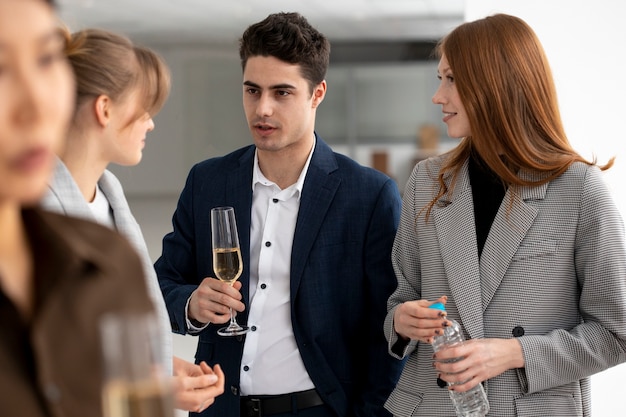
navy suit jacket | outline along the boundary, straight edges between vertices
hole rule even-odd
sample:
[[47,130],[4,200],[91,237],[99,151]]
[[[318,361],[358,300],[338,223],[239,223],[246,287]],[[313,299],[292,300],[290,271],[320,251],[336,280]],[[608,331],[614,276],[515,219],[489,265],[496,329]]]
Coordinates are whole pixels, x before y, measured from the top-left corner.
[[[302,192],[291,257],[291,315],[296,342],[306,368],[321,397],[338,416],[388,416],[382,406],[396,383],[404,363],[388,355],[383,329],[387,300],[398,284],[391,265],[391,250],[399,218],[401,200],[395,182],[380,172],[359,165],[351,159],[335,153],[318,136]],[[237,217],[244,267],[241,278],[243,301],[249,306],[249,262],[252,180],[255,146],[249,146],[222,157],[210,159],[195,165],[191,170],[173,218],[173,231],[164,237],[162,254],[155,266],[174,332],[186,334],[185,306],[190,295],[205,277],[213,275],[210,227],[210,208],[218,206],[233,206]],[[202,416],[239,416],[239,379],[244,337],[223,337],[216,334],[217,325],[209,325],[200,335],[195,360],[222,365],[226,375],[226,390]],[[247,310],[237,315],[239,323],[247,323]]]

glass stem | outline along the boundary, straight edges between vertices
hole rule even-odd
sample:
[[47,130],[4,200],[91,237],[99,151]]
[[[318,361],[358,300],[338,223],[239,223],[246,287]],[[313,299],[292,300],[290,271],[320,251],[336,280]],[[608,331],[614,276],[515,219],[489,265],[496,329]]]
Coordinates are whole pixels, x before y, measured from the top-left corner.
[[237,328],[239,327],[235,319],[235,315],[233,310],[234,309],[230,308],[230,323],[229,327],[232,328]]

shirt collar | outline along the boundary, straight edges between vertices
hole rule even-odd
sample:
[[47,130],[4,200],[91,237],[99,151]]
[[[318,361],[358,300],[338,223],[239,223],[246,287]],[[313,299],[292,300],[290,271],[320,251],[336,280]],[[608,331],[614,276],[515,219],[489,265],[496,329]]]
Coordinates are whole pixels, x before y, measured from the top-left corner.
[[[304,183],[316,144],[316,139],[314,136],[314,142],[305,164],[301,172],[297,181],[287,189],[293,189],[294,194],[297,194],[298,201],[299,200],[303,189]],[[266,178],[261,171],[258,162],[258,150],[255,150],[254,163],[253,169],[252,188],[253,192],[256,185],[259,184],[266,186],[270,186],[275,185],[275,183]]]

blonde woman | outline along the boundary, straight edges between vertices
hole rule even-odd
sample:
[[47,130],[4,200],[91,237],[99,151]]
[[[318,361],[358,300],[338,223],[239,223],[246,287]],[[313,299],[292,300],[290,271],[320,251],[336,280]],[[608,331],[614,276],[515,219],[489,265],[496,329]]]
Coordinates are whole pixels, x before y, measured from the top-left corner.
[[[114,175],[106,169],[109,164],[136,165],[141,159],[147,133],[154,128],[152,117],[161,109],[169,93],[170,81],[169,71],[161,58],[149,49],[137,46],[124,36],[102,30],[88,29],[72,34],[67,53],[76,78],[77,90],[76,108],[67,138],[67,144],[58,161],[56,171],[43,204],[48,209],[99,222],[118,231],[130,241],[141,257],[149,290],[161,321],[166,362],[172,363],[172,343],[170,322],[157,280],[140,227],[131,212],[120,183]],[[175,376],[175,391],[178,408],[193,411],[202,411],[213,402],[213,398],[223,392],[224,377],[218,364],[212,369],[204,363],[197,365],[173,356],[173,372]]]

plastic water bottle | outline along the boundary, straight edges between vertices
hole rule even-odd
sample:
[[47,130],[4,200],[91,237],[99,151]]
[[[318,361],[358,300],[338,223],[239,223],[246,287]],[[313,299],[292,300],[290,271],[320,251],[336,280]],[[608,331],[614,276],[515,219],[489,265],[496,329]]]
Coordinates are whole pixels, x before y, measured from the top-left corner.
[[[465,392],[448,391],[458,417],[484,417],[489,411],[489,403],[482,384],[480,384]],[[443,329],[445,334],[434,337],[432,345],[435,352],[440,350],[447,346],[455,345],[463,342],[464,340],[459,323],[448,318],[447,320],[453,324]],[[445,306],[441,303],[435,303],[429,307],[445,311]]]

